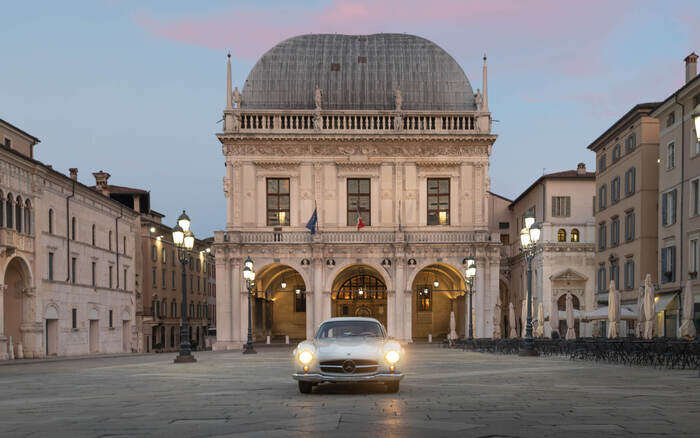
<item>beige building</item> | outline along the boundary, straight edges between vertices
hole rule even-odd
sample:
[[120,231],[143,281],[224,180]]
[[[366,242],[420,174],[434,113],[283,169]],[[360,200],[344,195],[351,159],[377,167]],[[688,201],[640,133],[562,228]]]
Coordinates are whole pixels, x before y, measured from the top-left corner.
[[79,355],[93,353],[131,352],[135,347],[134,313],[135,267],[134,258],[138,217],[135,212],[82,184],[77,179],[77,169],[72,169],[70,178],[33,159],[33,148],[40,140],[0,119],[0,138],[4,140],[0,152],[0,279],[0,359],[15,357],[35,358],[50,355]]
[[658,317],[657,334],[665,336],[676,336],[680,312],[678,294],[689,283],[695,296],[696,326],[700,315],[700,282],[698,275],[700,260],[700,149],[691,114],[700,103],[700,77],[697,73],[697,54],[691,53],[685,60],[685,84],[661,103],[650,115],[658,120],[659,128],[658,221],[659,285],[657,307]]
[[[217,349],[241,348],[248,330],[248,295],[242,274],[243,260],[252,257],[257,275],[253,291],[253,330],[255,338],[307,338],[326,317],[347,315],[372,316],[386,324],[389,335],[404,341],[429,338],[444,339],[450,331],[450,316],[454,311],[457,334],[467,334],[468,308],[463,262],[470,253],[477,258],[477,273],[473,308],[475,336],[492,336],[493,311],[499,287],[500,235],[490,231],[489,155],[496,136],[492,134],[484,58],[482,90],[474,90],[461,68],[447,52],[428,40],[409,35],[379,34],[363,36],[333,35],[304,35],[283,41],[262,56],[250,73],[241,92],[232,87],[229,68],[224,126],[218,135],[227,167],[223,180],[227,217],[226,228],[215,233],[217,299]],[[358,228],[358,215],[365,227]]]
[[[659,165],[657,161],[659,148],[658,121],[650,115],[659,103],[643,103],[635,106],[587,147],[595,153],[597,162],[595,210],[596,236],[596,290],[598,302],[607,304],[610,281],[614,281],[616,290],[621,291],[621,303],[636,305],[639,287],[643,285],[645,275],[650,274],[653,282],[657,282],[657,205]],[[633,326],[629,325],[627,330],[632,330]]]
[[[547,318],[556,305],[557,310],[565,310],[566,294],[574,296],[574,309],[582,311],[594,311],[594,245],[595,241],[592,202],[595,186],[595,173],[587,172],[584,163],[579,163],[577,169],[543,175],[507,206],[508,217],[503,210],[506,202],[501,202],[497,211],[501,211],[499,222],[500,238],[504,243],[502,250],[501,270],[502,282],[500,290],[503,305],[501,332],[506,336],[510,334],[509,315],[511,302],[516,316],[516,332],[522,335],[522,314],[525,307],[523,303],[527,296],[527,263],[520,250],[520,230],[524,227],[523,219],[528,212],[534,214],[536,221],[542,224],[542,233],[535,257],[532,261],[532,314],[535,319],[539,303],[543,304],[544,312]],[[590,335],[590,328],[581,326],[576,312],[576,334]],[[566,319],[560,319],[560,334],[566,334]],[[549,336],[551,331],[548,322],[545,326],[545,335]]]

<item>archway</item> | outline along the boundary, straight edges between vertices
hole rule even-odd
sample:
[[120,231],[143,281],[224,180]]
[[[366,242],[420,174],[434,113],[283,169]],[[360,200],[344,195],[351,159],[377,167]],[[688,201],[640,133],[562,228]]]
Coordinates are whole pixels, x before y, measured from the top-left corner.
[[457,337],[465,337],[466,319],[467,319],[465,302],[468,298],[465,294],[467,288],[462,276],[451,266],[441,263],[437,263],[426,266],[417,273],[412,284],[412,336],[414,340],[426,340],[431,336],[433,340],[440,339],[446,339],[451,332],[451,319],[454,318],[454,326]]
[[383,276],[375,268],[365,265],[351,265],[341,270],[334,279],[331,291],[331,316],[336,317],[369,317],[377,319],[386,327],[387,321],[387,287]]
[[19,257],[14,257],[7,265],[3,279],[3,283],[6,287],[2,301],[3,320],[3,333],[7,340],[8,346],[11,338],[13,347],[16,354],[17,344],[23,342],[20,326],[21,326],[23,310],[23,291],[31,284],[29,270],[24,260]]
[[500,278],[499,283],[499,295],[501,306],[501,312],[499,324],[500,324],[500,332],[502,338],[507,338],[509,333],[510,328],[509,323],[509,313],[510,311],[508,303],[510,302],[508,284]]
[[256,275],[253,315],[253,329],[256,339],[262,339],[269,335],[272,341],[283,342],[288,335],[290,342],[306,339],[306,295],[307,287],[301,274],[291,266],[280,264],[273,264],[261,269]]

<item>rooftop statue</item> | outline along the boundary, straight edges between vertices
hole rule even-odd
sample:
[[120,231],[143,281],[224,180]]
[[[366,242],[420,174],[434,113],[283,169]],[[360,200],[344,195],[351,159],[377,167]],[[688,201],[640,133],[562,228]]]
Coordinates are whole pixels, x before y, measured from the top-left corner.
[[399,88],[398,87],[395,91],[395,107],[396,111],[401,111],[403,102],[402,94]]
[[315,109],[320,110],[322,107],[322,90],[318,87],[320,86],[316,85],[314,99],[315,105]]
[[233,91],[233,97],[234,107],[240,108],[241,106],[242,100],[242,96],[240,92],[236,86]]

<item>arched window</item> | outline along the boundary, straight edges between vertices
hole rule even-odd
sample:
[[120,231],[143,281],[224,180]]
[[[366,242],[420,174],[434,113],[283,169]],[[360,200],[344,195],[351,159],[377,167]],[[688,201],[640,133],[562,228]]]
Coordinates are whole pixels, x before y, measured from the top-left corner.
[[193,318],[194,316],[194,304],[192,303],[190,303],[189,313],[189,317]]
[[346,300],[381,299],[386,299],[386,286],[380,279],[368,274],[361,274],[350,278],[344,282],[338,290],[335,299]]
[[77,219],[74,217],[72,217],[71,222],[71,240],[76,240],[77,232]]
[[175,327],[173,326],[171,326],[170,331],[170,345],[171,347],[175,347]]
[[93,246],[95,245],[96,241],[96,228],[95,224],[92,224],[91,229],[91,242]]
[[20,233],[22,232],[22,226],[23,222],[22,218],[23,202],[21,197],[17,195],[15,206],[15,227],[17,232]]
[[[566,295],[568,294],[562,294],[557,301],[558,310],[565,311],[566,309]],[[572,306],[574,310],[578,310],[580,309],[580,305],[579,300],[577,296],[572,294]]]
[[123,254],[126,254],[126,236],[124,236],[123,239]]
[[157,261],[157,247],[154,245],[152,245],[151,252],[152,261]]
[[571,230],[571,242],[579,242],[579,230],[575,228]]
[[161,307],[163,317],[167,317],[167,303],[166,298],[163,298],[162,302]]
[[8,194],[7,196],[6,203],[6,227],[9,228],[13,228],[13,199],[12,194]]
[[176,301],[173,299],[171,303],[171,316],[173,317],[177,317],[177,308]]
[[32,229],[33,217],[31,207],[31,202],[28,198],[25,202],[24,220],[25,222],[24,229],[26,234],[32,234]]
[[49,209],[48,214],[48,230],[49,234],[53,234],[53,230],[54,214],[53,209]]
[[557,238],[558,242],[566,242],[566,231],[563,229],[559,229],[557,234]]
[[4,206],[5,208],[4,201],[4,196],[2,191],[0,189],[0,228],[4,227],[5,216],[4,215]]
[[112,248],[112,238],[113,234],[111,230],[110,229],[108,236],[108,248],[111,252]]

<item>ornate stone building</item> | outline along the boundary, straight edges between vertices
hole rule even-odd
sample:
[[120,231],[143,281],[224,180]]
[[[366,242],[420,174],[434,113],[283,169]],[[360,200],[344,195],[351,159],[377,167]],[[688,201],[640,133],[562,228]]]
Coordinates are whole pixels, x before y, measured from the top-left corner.
[[230,62],[223,130],[218,134],[227,168],[223,179],[227,216],[226,228],[215,233],[217,301],[217,349],[239,348],[248,333],[248,294],[242,274],[243,261],[249,256],[254,261],[257,278],[252,292],[254,337],[303,338],[310,336],[321,321],[332,316],[354,315],[375,317],[386,324],[389,335],[407,341],[429,337],[444,338],[450,331],[450,315],[454,313],[457,333],[463,337],[467,331],[468,311],[463,261],[471,253],[477,258],[477,279],[473,296],[475,336],[492,336],[492,314],[499,286],[500,241],[489,231],[489,158],[496,136],[491,131],[485,57],[483,68],[483,90],[475,92],[460,66],[447,52],[428,40],[411,35],[379,34],[363,36],[333,35],[303,35],[283,41],[264,54],[251,71],[243,87],[231,89]]

